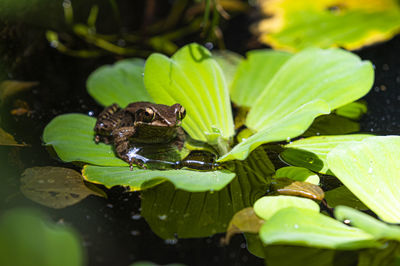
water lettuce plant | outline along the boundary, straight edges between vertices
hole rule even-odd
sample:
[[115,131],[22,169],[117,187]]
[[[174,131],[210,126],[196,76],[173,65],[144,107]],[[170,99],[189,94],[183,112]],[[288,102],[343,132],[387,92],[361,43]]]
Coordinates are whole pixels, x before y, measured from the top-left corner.
[[[373,82],[373,69],[371,63],[341,49],[309,49],[297,54],[292,54],[262,50],[249,53],[246,60],[241,61],[229,89],[220,65],[213,58],[208,50],[197,44],[190,44],[180,49],[170,58],[160,54],[153,54],[146,61],[144,68],[140,60],[120,61],[112,67],[103,67],[92,74],[88,81],[88,92],[101,104],[106,105],[113,101],[124,107],[128,102],[142,100],[171,105],[178,102],[186,108],[187,114],[181,127],[195,140],[206,142],[215,148],[219,155],[217,162],[222,164],[228,161],[246,159],[251,152],[264,143],[289,140],[302,134],[317,116],[328,113],[335,109],[357,100],[369,91]],[[51,145],[62,160],[85,162],[83,176],[87,181],[104,184],[105,186],[124,185],[129,186],[134,190],[147,188],[168,180],[181,189],[191,191],[220,190],[233,179],[236,174],[226,170],[196,172],[185,169],[164,171],[136,169],[130,171],[125,162],[116,157],[110,145],[100,144],[96,145],[93,140],[95,118],[79,114],[67,114],[55,118],[45,129],[43,139],[46,145]],[[248,129],[248,136],[239,143],[233,146],[235,132],[230,101],[231,99],[236,105],[250,109],[244,123]],[[144,78],[140,70],[144,70]]]

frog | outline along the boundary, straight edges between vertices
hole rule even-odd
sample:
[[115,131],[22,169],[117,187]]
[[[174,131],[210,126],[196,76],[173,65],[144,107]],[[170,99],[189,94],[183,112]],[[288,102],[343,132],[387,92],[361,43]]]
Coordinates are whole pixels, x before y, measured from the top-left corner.
[[180,143],[184,137],[184,133],[181,127],[182,121],[186,115],[186,110],[181,104],[177,103],[170,106],[162,104],[158,104],[147,102],[135,102],[128,104],[124,109],[115,103],[105,108],[99,115],[94,128],[95,134],[94,140],[97,144],[101,142],[113,145],[117,156],[129,164],[131,171],[134,165],[145,168],[146,159],[139,155],[138,152],[143,146],[149,145],[154,146],[173,142]]

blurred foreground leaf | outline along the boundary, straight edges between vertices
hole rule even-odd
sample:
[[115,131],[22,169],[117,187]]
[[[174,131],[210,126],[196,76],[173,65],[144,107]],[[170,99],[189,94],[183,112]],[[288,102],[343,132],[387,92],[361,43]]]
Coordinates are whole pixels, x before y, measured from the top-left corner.
[[6,98],[13,95],[18,93],[29,89],[34,86],[38,85],[38,82],[31,82],[19,81],[11,80],[7,80],[0,83],[0,104],[2,104]]
[[26,146],[26,144],[20,144],[16,142],[13,136],[5,131],[1,128],[0,129],[0,146]]
[[366,1],[354,0],[350,1],[344,0],[326,0],[322,1],[306,0],[301,1],[279,0],[275,1],[259,0],[263,13],[270,17],[264,20],[257,25],[256,30],[260,37],[261,41],[271,46],[275,49],[294,51],[298,51],[308,47],[319,47],[323,48],[336,47],[343,47],[350,50],[358,49],[363,46],[390,39],[396,34],[400,32],[400,9],[399,2],[395,0],[376,0]]
[[75,232],[69,228],[62,225],[58,225],[51,223],[41,214],[34,210],[28,209],[13,209],[2,213],[0,221],[0,265],[27,266],[51,266],[55,265],[64,266],[75,266],[84,265],[84,253],[81,245],[80,240]]

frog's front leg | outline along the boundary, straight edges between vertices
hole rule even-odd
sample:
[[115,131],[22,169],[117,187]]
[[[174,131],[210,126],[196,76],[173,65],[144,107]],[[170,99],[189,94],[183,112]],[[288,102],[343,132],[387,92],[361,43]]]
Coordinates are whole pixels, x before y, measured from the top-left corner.
[[133,136],[135,133],[135,129],[132,127],[120,127],[122,128],[115,129],[112,133],[114,140],[114,142],[115,150],[118,156],[119,157],[130,165],[130,170],[133,170],[133,164],[137,165],[142,168],[146,169],[142,161],[138,160],[134,155],[136,154],[132,154],[131,155],[129,138]]

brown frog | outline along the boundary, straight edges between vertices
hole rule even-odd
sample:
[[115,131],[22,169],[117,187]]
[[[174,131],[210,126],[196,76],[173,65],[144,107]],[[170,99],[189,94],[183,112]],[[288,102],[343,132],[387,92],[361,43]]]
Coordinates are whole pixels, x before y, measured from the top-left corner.
[[111,105],[103,110],[98,117],[94,130],[96,134],[95,139],[96,143],[102,142],[114,145],[117,156],[129,163],[130,167],[134,164],[145,168],[143,163],[147,160],[136,153],[135,144],[155,144],[168,143],[175,140],[178,136],[183,136],[183,131],[180,126],[182,120],[186,114],[185,108],[178,103],[171,106],[146,102],[136,102],[130,104],[125,108],[121,108],[116,104]]

